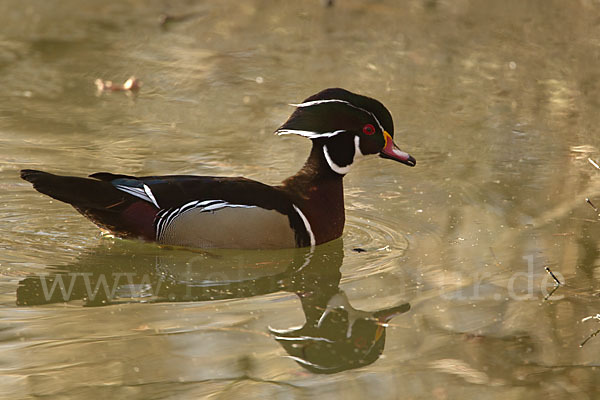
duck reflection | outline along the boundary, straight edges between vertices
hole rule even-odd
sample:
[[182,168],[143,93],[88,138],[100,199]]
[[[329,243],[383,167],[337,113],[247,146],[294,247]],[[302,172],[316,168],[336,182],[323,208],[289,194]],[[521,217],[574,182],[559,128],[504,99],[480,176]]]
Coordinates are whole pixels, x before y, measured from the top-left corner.
[[407,303],[395,307],[374,312],[369,312],[358,310],[352,307],[343,291],[339,291],[328,299],[319,299],[315,304],[302,294],[297,293],[301,299],[306,318],[306,322],[303,327],[284,330],[269,328],[274,337],[292,358],[305,368],[316,373],[334,373],[367,365],[376,361],[383,352],[385,341],[385,327],[394,316],[407,312],[411,306]]
[[85,306],[102,306],[127,302],[157,302],[208,301],[249,297],[283,291],[295,293],[300,300],[305,317],[304,326],[285,329],[268,328],[272,335],[294,361],[313,373],[334,373],[371,364],[379,358],[384,348],[386,327],[392,318],[409,310],[409,303],[372,312],[355,309],[339,286],[341,277],[340,269],[344,257],[342,241],[337,240],[313,249],[300,249],[269,251],[192,251],[188,249],[162,249],[155,246],[124,241],[108,242],[81,257],[75,263],[53,270],[49,275],[29,277],[22,280],[17,289],[17,305],[24,306],[80,301]]

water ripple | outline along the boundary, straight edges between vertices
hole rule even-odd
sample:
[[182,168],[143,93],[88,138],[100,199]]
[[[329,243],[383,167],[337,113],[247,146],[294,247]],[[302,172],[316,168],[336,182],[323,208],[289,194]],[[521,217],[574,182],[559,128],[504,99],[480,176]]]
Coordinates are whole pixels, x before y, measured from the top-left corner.
[[[344,275],[344,281],[350,281],[355,280],[394,269],[398,265],[394,261],[402,257],[409,247],[409,241],[403,232],[394,227],[394,221],[370,216],[348,215],[344,237],[344,246],[347,250]],[[349,259],[350,252],[357,252],[361,257]]]

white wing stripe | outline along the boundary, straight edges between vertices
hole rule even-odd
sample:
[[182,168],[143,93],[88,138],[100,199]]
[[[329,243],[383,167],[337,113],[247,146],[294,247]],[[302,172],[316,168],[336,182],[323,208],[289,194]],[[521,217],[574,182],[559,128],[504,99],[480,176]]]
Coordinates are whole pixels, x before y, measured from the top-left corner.
[[116,185],[115,187],[119,190],[120,190],[134,196],[142,199],[149,202],[153,202],[152,201],[143,189],[128,186],[120,185]]
[[160,208],[150,188],[150,187],[145,184],[143,186],[145,192],[153,204],[158,208]]
[[143,188],[127,186],[125,185],[114,185],[117,189],[151,203],[158,208],[160,207],[149,186],[143,184]]

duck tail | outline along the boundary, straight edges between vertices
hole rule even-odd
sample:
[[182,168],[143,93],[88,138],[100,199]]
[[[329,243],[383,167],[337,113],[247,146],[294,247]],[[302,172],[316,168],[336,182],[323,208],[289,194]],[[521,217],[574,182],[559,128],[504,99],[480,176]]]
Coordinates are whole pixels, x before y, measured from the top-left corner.
[[98,179],[56,175],[42,171],[29,169],[23,169],[21,173],[21,178],[32,183],[36,190],[55,199],[69,204],[86,217],[100,227],[123,237],[140,237],[150,240],[154,238],[153,220],[158,210],[150,204],[115,188],[110,182]]

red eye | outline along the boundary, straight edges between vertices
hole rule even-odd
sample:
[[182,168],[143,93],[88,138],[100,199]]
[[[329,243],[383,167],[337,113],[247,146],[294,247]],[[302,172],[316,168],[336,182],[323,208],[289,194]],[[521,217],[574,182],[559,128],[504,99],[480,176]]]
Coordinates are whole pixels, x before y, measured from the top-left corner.
[[363,133],[367,135],[372,135],[376,133],[374,126],[370,124],[368,124],[363,127]]

